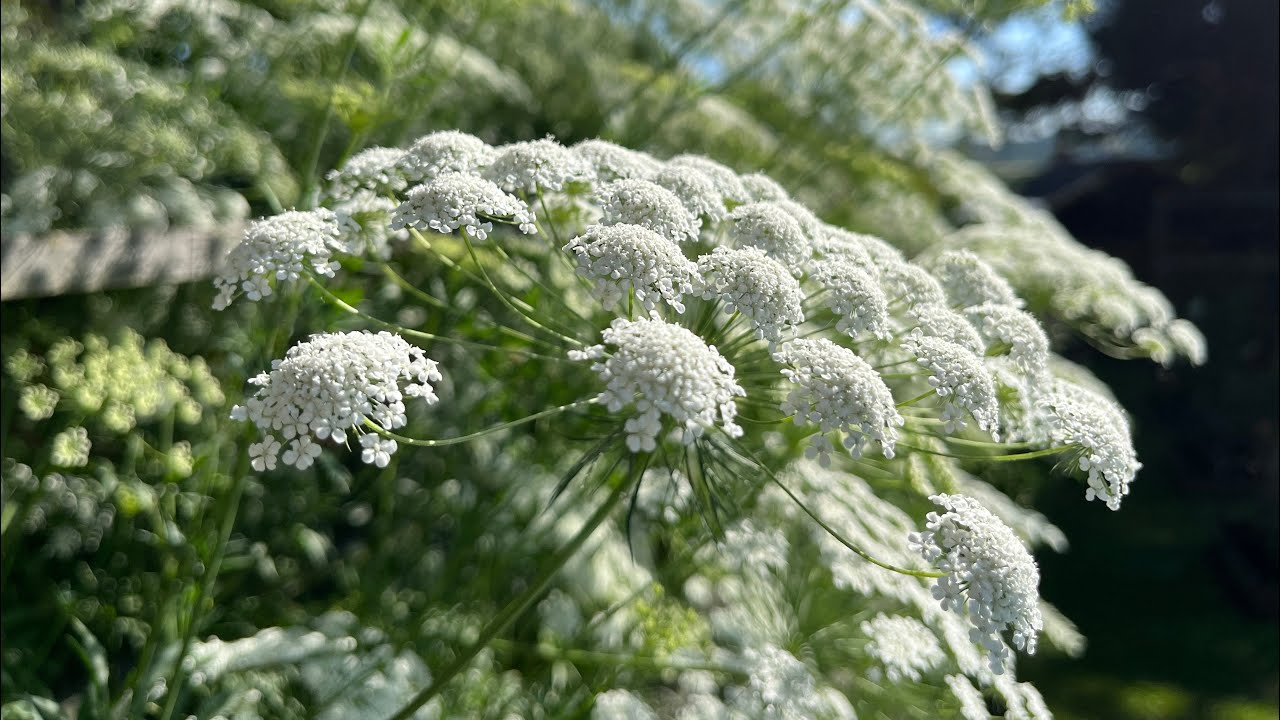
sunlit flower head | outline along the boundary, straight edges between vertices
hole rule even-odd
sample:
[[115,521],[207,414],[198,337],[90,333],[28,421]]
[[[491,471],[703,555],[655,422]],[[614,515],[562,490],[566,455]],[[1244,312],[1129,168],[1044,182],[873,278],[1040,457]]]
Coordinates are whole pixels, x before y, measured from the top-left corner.
[[796,327],[804,321],[802,306],[804,296],[799,284],[786,268],[755,247],[731,248],[719,247],[698,259],[697,266],[699,277],[698,286],[704,299],[721,301],[725,313],[740,313],[749,320],[755,328],[758,337],[773,343],[794,332]]
[[627,445],[634,452],[655,450],[664,417],[670,417],[687,445],[709,429],[717,427],[733,437],[741,436],[743,430],[733,422],[737,413],[735,398],[746,394],[734,379],[734,368],[715,350],[687,329],[655,319],[626,320],[618,318],[603,333],[603,344],[569,354],[572,359],[597,359],[592,368],[607,385],[597,398],[612,412],[619,412],[631,405],[635,413],[626,421]]
[[800,275],[811,253],[808,238],[795,218],[776,202],[757,202],[739,206],[729,215],[732,222],[731,236],[736,246],[758,248],[788,268],[795,274]]
[[442,174],[409,190],[405,200],[394,210],[391,223],[392,230],[409,227],[449,234],[461,228],[477,240],[484,240],[492,230],[494,221],[516,225],[521,232],[528,234],[536,233],[533,214],[524,202],[501,189],[494,183],[474,175],[454,172]]
[[706,173],[691,166],[667,165],[652,177],[653,182],[673,192],[681,201],[689,211],[699,218],[706,218],[714,222],[723,219],[727,214],[723,198],[717,188],[715,183]]
[[482,175],[509,192],[523,192],[531,194],[550,191],[558,192],[564,190],[570,183],[590,181],[594,179],[594,169],[584,158],[549,137],[539,140],[513,143],[496,148],[491,162],[481,170]]
[[980,428],[998,439],[999,423],[999,411],[993,379],[978,356],[961,346],[945,340],[916,333],[905,340],[902,347],[916,357],[918,364],[930,371],[928,381],[943,401],[942,416],[945,432],[952,433],[964,427],[966,415],[972,415]]
[[812,263],[809,277],[823,289],[820,301],[836,315],[835,330],[857,339],[867,334],[884,339],[889,337],[889,322],[887,300],[879,283],[861,264],[844,256],[834,255]]
[[[364,424],[369,421],[388,431],[406,425],[404,397],[420,397],[429,405],[438,401],[432,383],[442,379],[435,362],[426,358],[422,350],[389,333],[351,332],[320,334],[289,349],[284,358],[273,361],[272,370],[248,380],[258,388],[253,397],[232,410],[233,419],[253,422],[264,434],[263,440],[249,447],[254,470],[268,470],[275,467],[277,456],[287,465],[306,470],[322,452],[317,440],[346,444],[348,431],[365,432]],[[364,461],[384,468],[397,445],[374,434],[372,440],[361,439]],[[282,439],[286,446],[281,456]]]
[[725,202],[737,204],[749,202],[749,193],[740,181],[736,172],[726,166],[707,157],[698,155],[683,154],[674,157],[667,161],[667,165],[692,167],[702,172],[714,182],[717,190]]
[[332,188],[330,195],[345,197],[362,190],[382,194],[403,191],[409,183],[401,169],[407,152],[399,148],[371,147],[351,156],[340,169],[332,171],[325,176]]
[[974,640],[981,643],[987,652],[992,671],[1000,675],[1010,655],[1001,633],[1010,632],[1015,648],[1034,654],[1043,622],[1039,608],[1039,571],[1034,559],[1014,533],[980,503],[966,496],[939,494],[929,498],[944,509],[943,513],[932,512],[927,515],[926,530],[910,535],[909,541],[925,560],[947,574],[934,584],[933,593],[944,609],[965,613],[974,627]]
[[[843,434],[842,444],[855,457],[860,457],[872,441],[878,443],[886,457],[893,458],[898,428],[905,422],[896,409],[892,394],[878,373],[852,351],[823,338],[802,338],[783,344],[775,354],[775,360],[787,366],[781,372],[794,386],[782,404],[782,412],[794,416],[796,424],[810,423],[818,426],[823,434],[837,431]],[[828,461],[829,445],[823,437],[814,448],[824,466]]]
[[676,243],[692,242],[698,239],[701,227],[701,220],[683,204],[679,197],[669,190],[649,181],[632,179],[617,181],[604,186],[596,194],[603,215],[602,223],[606,225],[621,224],[639,225],[650,229]]
[[411,182],[424,182],[446,173],[474,173],[491,162],[494,154],[494,149],[482,140],[469,134],[453,130],[432,132],[420,138],[412,144],[401,160],[402,171]]
[[629,149],[608,141],[596,139],[579,142],[570,149],[584,159],[594,169],[597,180],[601,182],[609,182],[625,179],[651,179],[662,166],[661,162],[645,153]]
[[1021,307],[1022,302],[1008,282],[988,264],[969,250],[948,250],[926,262],[926,266],[943,287],[950,305],[962,308],[988,303]]
[[890,616],[881,612],[871,620],[862,622],[859,629],[868,638],[866,653],[878,662],[890,683],[897,683],[906,680],[919,682],[925,674],[939,666],[947,659],[934,633],[917,619],[905,616]]
[[1111,400],[1072,383],[1060,380],[1053,382],[1043,401],[1048,408],[1049,434],[1054,445],[1078,445],[1081,449],[1076,456],[1076,466],[1087,475],[1086,500],[1102,499],[1111,510],[1118,510],[1138,470],[1142,467],[1134,450],[1128,421],[1122,409]]
[[740,181],[748,193],[748,202],[789,200],[790,196],[786,189],[762,171],[739,176]]
[[592,281],[604,306],[610,307],[634,292],[636,301],[647,310],[653,310],[659,301],[664,301],[678,312],[684,312],[683,295],[693,293],[697,272],[697,265],[686,258],[674,242],[645,227],[627,224],[589,226],[585,233],[571,240],[563,249],[574,254],[578,273]]
[[271,280],[295,281],[307,270],[323,276],[333,276],[338,266],[331,258],[334,253],[347,251],[347,247],[339,240],[340,232],[338,218],[332,210],[319,209],[308,211],[288,211],[250,224],[243,241],[228,254],[222,274],[213,280],[218,293],[213,304],[214,309],[225,309],[239,294],[254,302],[272,294]]

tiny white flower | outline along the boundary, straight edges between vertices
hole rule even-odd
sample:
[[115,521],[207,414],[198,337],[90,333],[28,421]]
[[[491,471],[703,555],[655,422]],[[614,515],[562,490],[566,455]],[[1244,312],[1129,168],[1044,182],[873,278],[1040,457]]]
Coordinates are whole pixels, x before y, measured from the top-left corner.
[[948,250],[926,262],[925,266],[939,282],[945,291],[949,304],[954,307],[965,308],[986,303],[992,303],[1017,307],[1021,307],[1022,301],[1016,295],[1011,285],[988,264],[969,250]]
[[750,201],[750,195],[739,179],[737,173],[728,167],[705,156],[686,154],[673,157],[667,161],[667,165],[674,166],[691,167],[702,172],[714,182],[718,192],[724,201],[736,204],[744,203]]

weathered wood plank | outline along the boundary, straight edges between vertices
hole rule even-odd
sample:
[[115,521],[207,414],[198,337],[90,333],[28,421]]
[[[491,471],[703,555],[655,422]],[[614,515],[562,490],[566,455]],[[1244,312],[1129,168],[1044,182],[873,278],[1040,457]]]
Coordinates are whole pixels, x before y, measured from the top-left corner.
[[218,270],[227,253],[243,236],[243,225],[236,224],[214,229],[174,229],[167,231],[135,231],[119,228],[96,231],[58,231],[38,236],[24,234],[0,237],[0,300],[20,299],[188,282],[212,277]]

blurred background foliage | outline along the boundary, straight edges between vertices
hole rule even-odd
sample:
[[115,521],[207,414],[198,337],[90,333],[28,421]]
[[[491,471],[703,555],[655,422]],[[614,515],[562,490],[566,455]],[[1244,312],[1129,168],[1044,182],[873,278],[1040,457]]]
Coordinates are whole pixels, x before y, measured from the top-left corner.
[[[1154,312],[1134,300],[1117,312],[1106,300],[1141,294],[1126,268],[1109,278],[1071,276],[1084,247],[990,244],[988,255],[1050,325],[1057,348],[1096,371],[1133,415],[1138,453],[1147,465],[1123,514],[1105,514],[1078,501],[1078,487],[1042,482],[1034,468],[1012,482],[1072,539],[1069,554],[1041,554],[1044,591],[1091,641],[1082,661],[1046,652],[1020,666],[1062,718],[1260,718],[1277,716],[1277,529],[1276,20],[1273,2],[1180,0],[1103,3],[1095,14],[1081,2],[681,0],[118,0],[48,3],[3,2],[0,210],[5,235],[106,227],[215,229],[318,200],[325,174],[367,146],[402,146],[432,129],[459,128],[494,143],[554,135],[564,144],[599,137],[664,156],[701,152],[741,171],[764,170],[830,222],[883,237],[911,254],[960,240],[982,253],[984,222],[1078,240],[1122,258],[1206,332],[1212,357],[1206,368],[1162,367],[1099,356],[1167,358],[1169,339],[1143,341]],[[325,455],[313,472],[251,477],[241,488],[224,484],[243,457],[225,415],[244,382],[308,329],[343,326],[327,307],[251,307],[210,314],[211,289],[199,283],[4,303],[3,693],[7,715],[28,692],[81,706],[155,712],[145,695],[167,681],[165,658],[183,637],[258,638],[262,647],[308,647],[316,662],[287,671],[246,664],[269,715],[285,716],[326,692],[324,662],[356,637],[362,659],[390,653],[404,662],[379,665],[383,683],[421,684],[422,668],[396,654],[407,644],[432,666],[484,618],[463,600],[504,596],[482,585],[534,565],[560,538],[501,537],[537,521],[537,491],[512,488],[506,478],[552,471],[509,466],[514,454],[486,442],[378,473]],[[505,383],[528,389],[530,409],[567,402],[562,389],[518,366],[463,389],[430,427],[440,437],[474,427]],[[453,310],[404,321],[438,334],[477,332],[492,300],[404,268]],[[448,700],[459,716],[479,716],[495,698],[516,698],[520,679],[491,671]],[[193,690],[184,699],[199,716],[235,712],[236,696]],[[484,567],[434,552],[474,545],[522,549],[519,554],[484,554]],[[1103,283],[1125,290],[1062,306],[1060,287]],[[641,619],[696,637],[656,595]],[[1068,32],[1067,59],[1037,56],[1037,39]],[[1057,223],[1001,190],[1000,175],[1053,211]],[[553,673],[556,663],[507,648],[506,663]],[[234,530],[217,525],[226,502],[243,502]],[[392,287],[371,300],[389,317],[400,307]],[[446,468],[462,466],[473,475],[459,483]],[[588,683],[609,687],[607,667]]]

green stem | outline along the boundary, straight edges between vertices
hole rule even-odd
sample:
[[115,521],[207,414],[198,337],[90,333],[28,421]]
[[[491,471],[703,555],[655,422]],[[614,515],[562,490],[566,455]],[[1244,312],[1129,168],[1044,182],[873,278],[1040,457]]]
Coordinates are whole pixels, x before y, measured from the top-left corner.
[[311,196],[318,185],[316,174],[319,158],[334,112],[334,98],[338,85],[344,81],[355,51],[359,32],[374,0],[366,0],[356,17],[354,26],[345,43],[343,60],[338,75],[331,83],[324,116],[317,129],[317,136],[313,142],[311,154],[308,158],[303,178],[304,185],[301,200],[309,206],[314,205]]
[[528,423],[544,417],[560,413],[575,408],[595,403],[597,399],[593,398],[548,409],[520,419],[499,424],[483,430],[463,436],[434,440],[425,440],[412,438],[400,435],[387,430],[367,419],[364,425],[380,435],[410,446],[421,447],[438,447],[464,443],[483,436]]
[[320,291],[327,301],[346,312],[358,316],[386,329],[408,336],[432,342],[440,342],[482,350],[518,354],[526,357],[563,362],[570,362],[567,357],[561,357],[546,355],[519,348],[509,348],[442,336],[403,327],[383,320],[358,309],[339,298],[321,284],[309,272],[306,276],[313,287]]
[[671,670],[682,671],[705,671],[729,674],[740,677],[745,677],[749,674],[742,669],[711,663],[686,663],[650,656],[609,653],[569,648],[560,648],[544,643],[533,645],[499,640],[492,643],[496,647],[510,650],[519,649],[532,649],[542,658],[550,660],[565,660],[576,663],[603,666],[611,668],[626,667],[662,671]]
[[184,630],[182,641],[166,685],[167,695],[166,702],[161,716],[162,720],[170,720],[177,703],[183,671],[183,663],[196,633],[201,610],[211,595],[219,573],[248,477],[248,454],[240,451],[232,488],[222,515],[217,543],[212,557],[199,583],[197,595]]
[[1076,449],[1078,445],[1065,445],[1034,451],[1001,455],[963,455],[931,450],[901,443],[897,443],[896,447],[904,449],[952,458],[976,460],[994,462],[1010,462],[1049,456]]
[[550,585],[556,574],[578,552],[591,536],[621,504],[648,463],[647,458],[639,464],[639,473],[633,469],[626,481],[619,483],[607,498],[587,520],[575,535],[553,557],[542,573],[526,590],[513,600],[482,629],[476,641],[459,655],[451,664],[435,675],[432,683],[420,691],[388,720],[408,720],[419,709],[436,697],[450,681],[464,670],[480,652],[502,633],[536,601]]
[[903,402],[897,404],[894,406],[898,408],[911,405],[923,399],[927,398],[936,394],[936,389],[932,389],[928,391]]
[[468,252],[473,261],[477,265],[485,283],[498,299],[510,309],[531,325],[560,339],[575,346],[582,347],[584,343],[576,339],[553,330],[519,309],[512,303],[505,293],[498,289],[491,279],[484,266],[479,260],[470,239],[469,233],[464,229],[461,233]]
[[834,539],[865,560],[884,569],[910,576],[924,578],[936,578],[945,577],[945,573],[915,570],[902,568],[880,561],[847,540],[833,528],[826,523],[780,480],[777,476],[740,442],[733,440],[733,446],[747,457],[766,474],[770,481],[780,488],[798,507]]

